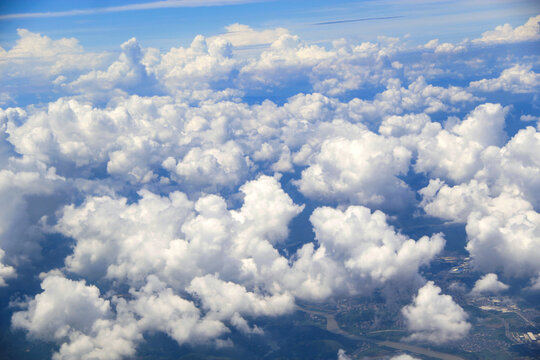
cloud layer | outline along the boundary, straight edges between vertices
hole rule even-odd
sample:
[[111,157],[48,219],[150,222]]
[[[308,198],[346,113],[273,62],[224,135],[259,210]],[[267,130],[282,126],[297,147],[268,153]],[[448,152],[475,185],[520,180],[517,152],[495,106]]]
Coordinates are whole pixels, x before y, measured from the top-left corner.
[[[370,295],[377,289],[408,302],[412,291],[418,295],[402,311],[411,340],[440,344],[462,339],[471,328],[464,310],[421,272],[445,249],[445,233],[425,231],[416,237],[400,227],[404,219],[438,219],[463,224],[467,236],[465,249],[481,277],[472,290],[473,296],[505,291],[514,279],[529,281],[529,291],[540,288],[540,244],[540,137],[536,99],[539,91],[538,54],[508,54],[508,43],[539,41],[538,15],[520,27],[500,26],[475,40],[453,44],[434,41],[414,48],[403,39],[387,38],[361,43],[340,39],[327,44],[309,44],[285,28],[257,29],[234,23],[221,35],[195,37],[190,45],[163,50],[142,47],[134,37],[122,43],[118,54],[86,52],[76,39],[54,39],[22,29],[17,42],[10,50],[0,49],[0,82],[8,91],[0,97],[0,285],[4,288],[34,267],[54,235],[70,249],[56,264],[40,270],[41,290],[21,300],[12,317],[12,328],[25,330],[29,337],[57,343],[54,359],[129,359],[148,333],[162,332],[180,344],[231,344],[230,333],[263,335],[256,318],[292,314],[298,301],[319,302],[346,296]],[[294,226],[302,226],[302,239],[289,238]]]

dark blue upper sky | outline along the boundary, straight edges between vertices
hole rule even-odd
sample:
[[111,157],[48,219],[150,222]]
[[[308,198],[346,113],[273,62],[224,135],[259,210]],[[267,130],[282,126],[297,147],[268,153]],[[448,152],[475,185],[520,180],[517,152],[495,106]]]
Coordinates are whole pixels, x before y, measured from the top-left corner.
[[[23,0],[14,2],[2,2],[0,6],[0,46],[9,49],[17,38],[16,28],[25,28],[33,32],[45,33],[54,38],[75,37],[88,49],[115,49],[118,43],[134,36],[145,46],[167,48],[171,46],[186,45],[198,34],[215,35],[223,32],[225,26],[238,22],[255,28],[284,27],[310,42],[323,42],[343,37],[359,40],[372,40],[381,35],[399,37],[410,36],[412,43],[423,43],[436,37],[443,41],[456,42],[468,37],[476,36],[481,32],[507,22],[514,26],[522,24],[532,15],[540,10],[539,2],[532,0],[497,1],[476,0],[472,1],[450,1],[426,0],[404,1],[386,0],[378,1],[366,0],[362,1],[340,0],[336,1],[306,0],[292,1],[278,0],[256,1],[246,0],[150,1],[129,1],[121,0],[99,1],[82,0],[78,1],[57,0],[35,1]],[[319,23],[360,19],[368,20],[315,25]]]

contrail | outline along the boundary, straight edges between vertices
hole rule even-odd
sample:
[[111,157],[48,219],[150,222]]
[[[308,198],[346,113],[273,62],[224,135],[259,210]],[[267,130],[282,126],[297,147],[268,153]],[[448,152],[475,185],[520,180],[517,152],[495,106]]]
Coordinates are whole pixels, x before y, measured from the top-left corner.
[[342,23],[360,22],[364,21],[381,20],[395,19],[399,18],[403,18],[405,16],[391,16],[387,17],[378,17],[362,18],[358,19],[342,20],[323,22],[311,24],[314,25],[328,25]]

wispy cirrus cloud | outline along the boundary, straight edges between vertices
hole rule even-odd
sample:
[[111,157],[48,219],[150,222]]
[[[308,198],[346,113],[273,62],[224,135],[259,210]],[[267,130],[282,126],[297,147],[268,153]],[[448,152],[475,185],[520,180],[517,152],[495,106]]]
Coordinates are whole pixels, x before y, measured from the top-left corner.
[[39,18],[62,17],[99,14],[106,13],[132,11],[170,8],[193,7],[225,6],[268,1],[271,0],[164,0],[135,4],[116,6],[95,8],[83,9],[76,9],[63,11],[45,12],[18,13],[10,14],[0,14],[0,20],[31,18]]
[[367,21],[382,20],[386,20],[402,18],[405,17],[400,15],[401,16],[397,16],[377,17],[361,18],[357,19],[339,20],[323,22],[315,23],[312,25],[328,25],[344,23],[360,22]]

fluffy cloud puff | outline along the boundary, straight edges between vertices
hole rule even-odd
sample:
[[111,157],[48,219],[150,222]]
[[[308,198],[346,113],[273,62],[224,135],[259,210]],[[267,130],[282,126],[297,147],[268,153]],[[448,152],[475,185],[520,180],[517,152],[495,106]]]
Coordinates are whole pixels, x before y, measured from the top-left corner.
[[478,295],[486,293],[498,293],[508,289],[509,286],[499,281],[497,275],[493,273],[490,273],[485,275],[476,281],[471,293],[475,295]]
[[450,43],[445,43],[439,44],[439,40],[437,39],[433,39],[424,45],[425,48],[429,49],[433,49],[435,53],[456,53],[465,50],[465,46],[461,45],[454,45]]
[[447,128],[437,131],[436,127],[425,127],[426,131],[418,137],[418,156],[415,166],[415,170],[421,172],[428,172],[433,175],[459,182],[472,178],[482,165],[479,160],[483,150],[489,146],[499,146],[503,144],[506,137],[504,130],[505,118],[508,109],[498,104],[484,104],[479,106],[470,113],[465,120],[454,124],[448,123]]
[[[540,149],[540,133],[531,126],[521,130],[503,147],[490,146],[483,150],[479,156],[476,173],[470,173],[475,177],[467,183],[463,183],[450,187],[437,179],[431,179],[429,186],[419,191],[424,197],[423,207],[433,215],[448,219],[463,221],[474,207],[485,207],[488,196],[496,197],[515,188],[522,193],[524,198],[536,207],[539,203],[540,199],[536,190],[540,184],[538,178],[540,174],[540,163],[535,155]],[[450,210],[445,213],[436,209],[436,207],[442,210],[443,204],[436,206],[437,201],[442,201]],[[455,202],[455,206],[449,206],[451,202]],[[465,212],[464,207],[470,209]]]
[[339,349],[337,355],[337,359],[340,360],[348,360],[352,359],[350,357],[346,355],[346,353],[343,349]]
[[493,271],[502,270],[510,276],[522,277],[536,275],[540,269],[538,263],[540,240],[540,214],[532,209],[531,204],[521,198],[519,193],[504,194],[494,200],[494,204],[490,207],[486,213],[474,212],[468,217],[466,229],[468,237],[467,249],[473,258],[474,264],[483,271]]
[[400,355],[394,356],[389,359],[390,360],[419,360],[419,359],[406,354],[402,354]]
[[444,240],[441,234],[436,234],[430,238],[425,236],[416,241],[396,232],[392,226],[388,225],[385,214],[380,211],[371,212],[368,208],[357,206],[352,206],[343,211],[326,207],[316,209],[310,218],[313,225],[317,241],[326,250],[327,256],[344,265],[346,269],[358,276],[364,282],[372,282],[381,284],[391,279],[401,278],[406,279],[411,277],[418,276],[418,268],[429,263],[432,258],[444,248]]
[[302,177],[297,183],[301,192],[310,198],[370,205],[382,205],[398,207],[406,202],[409,192],[406,184],[396,176],[407,173],[411,156],[410,151],[403,147],[394,139],[388,139],[370,132],[366,130],[360,137],[352,139],[342,138],[329,139],[322,144],[320,152],[313,158],[308,168],[302,172]]
[[148,331],[163,331],[181,344],[188,341],[206,341],[227,332],[227,328],[220,322],[212,319],[201,318],[200,313],[195,305],[175,294],[155,277],[149,277],[146,285],[139,290],[131,290],[131,299],[127,301],[121,298],[113,297],[112,302],[101,297],[98,288],[92,285],[86,285],[84,281],[75,281],[67,279],[58,270],[42,275],[42,292],[26,303],[27,309],[14,314],[12,318],[13,327],[27,330],[30,335],[42,339],[53,339],[62,344],[52,359],[120,359],[134,354],[137,341],[141,341],[143,332]]
[[473,258],[473,262],[478,269],[484,271],[502,271],[509,276],[526,277],[535,276],[540,269],[534,259],[540,255],[537,250],[539,245],[540,214],[534,210],[532,204],[525,199],[522,192],[515,185],[506,187],[498,196],[493,196],[492,191],[487,184],[473,180],[469,182],[451,187],[438,180],[431,180],[429,185],[420,191],[423,196],[422,206],[428,214],[441,218],[454,221],[466,222],[466,230],[468,238],[467,249]]
[[[110,301],[102,298],[97,288],[80,281],[69,280],[56,271],[45,275],[42,284],[43,292],[27,302],[28,309],[14,314],[13,324],[40,338],[53,333],[54,339],[63,343],[55,357],[59,359],[84,358],[105,358],[106,351],[112,351],[112,359],[132,354],[127,350],[139,342],[145,331],[162,331],[180,343],[207,341],[226,335],[229,325],[245,333],[262,333],[256,325],[251,326],[247,319],[259,316],[277,316],[293,310],[295,297],[310,300],[321,300],[340,292],[355,294],[393,282],[403,284],[419,280],[418,268],[428,263],[445,245],[441,235],[412,240],[398,233],[387,224],[385,215],[379,211],[373,213],[365,207],[351,207],[344,212],[329,208],[317,208],[311,217],[319,246],[316,250],[312,242],[303,246],[291,260],[285,258],[272,246],[287,237],[289,221],[302,210],[283,191],[275,178],[263,176],[242,186],[244,201],[239,210],[228,210],[224,199],[215,195],[203,196],[193,203],[183,193],[174,192],[162,197],[144,190],[140,192],[141,199],[129,205],[123,198],[90,197],[78,207],[71,205],[63,209],[56,231],[76,239],[73,254],[66,259],[66,270],[92,279],[119,280],[130,285],[129,295],[126,299],[113,296]],[[57,295],[72,288],[78,289],[72,307],[93,304],[100,310],[90,317],[72,317],[71,304],[64,315],[57,315],[64,300]],[[201,309],[181,295],[187,293],[199,300]],[[45,303],[52,303],[52,307],[42,310]],[[103,342],[107,336],[111,337],[110,345]],[[55,322],[41,321],[54,316]]]
[[[111,92],[126,91],[133,94],[146,93],[151,93],[155,84],[156,79],[151,76],[142,62],[143,56],[142,49],[135,38],[132,38],[121,45],[122,52],[118,60],[114,62],[105,71],[95,70],[83,75],[67,85],[78,93],[94,95],[100,93],[104,93],[111,96]],[[100,95],[104,98],[104,94]]]
[[448,220],[467,223],[466,229],[468,237],[467,247],[478,270],[489,272],[502,271],[508,276],[533,278],[540,270],[533,259],[538,256],[537,252],[539,235],[538,212],[535,210],[539,200],[537,190],[539,165],[537,159],[533,154],[537,152],[540,138],[536,129],[529,127],[521,130],[503,147],[490,146],[483,150],[479,157],[481,161],[472,181],[450,186],[439,180],[430,180],[430,184],[419,192],[423,197],[421,205],[428,214]]
[[140,283],[149,274],[159,273],[168,283],[186,286],[194,276],[218,272],[228,279],[238,279],[244,261],[255,261],[256,267],[280,257],[271,244],[285,238],[288,232],[287,223],[303,209],[294,204],[273,178],[262,177],[241,187],[245,197],[243,207],[238,211],[228,211],[224,199],[214,195],[202,197],[195,203],[189,201],[184,193],[174,192],[165,198],[144,190],[140,192],[141,199],[136,203],[127,206],[126,199],[115,199],[108,197],[90,197],[79,207],[67,206],[55,230],[77,239],[73,254],[66,259],[67,268],[71,271],[89,276],[106,276],[112,278],[126,279],[135,284]]
[[41,285],[43,291],[27,303],[28,308],[13,315],[12,322],[14,328],[26,329],[31,336],[48,340],[62,340],[77,332],[89,332],[93,325],[98,319],[110,317],[111,313],[110,302],[102,299],[98,288],[91,285],[86,285],[85,281],[75,281],[67,279],[58,273],[54,272],[44,275]]
[[[14,90],[18,88],[11,83],[26,79],[32,78],[34,90],[40,90],[44,87],[48,88],[52,85],[50,81],[56,78],[61,82],[68,76],[102,65],[108,58],[107,54],[86,53],[76,38],[63,38],[55,41],[46,36],[23,29],[17,29],[19,38],[11,49],[7,50],[0,48],[0,76],[6,89]],[[18,90],[15,96],[20,95]]]
[[14,268],[8,265],[3,264],[2,261],[4,257],[5,253],[1,248],[0,250],[0,287],[7,286],[6,281],[7,279],[16,277],[16,273]]
[[537,190],[540,185],[540,159],[536,155],[540,149],[540,132],[536,129],[530,126],[526,128],[519,130],[517,134],[504,146],[500,148],[496,147],[487,148],[482,155],[483,168],[474,176],[480,181],[487,183],[491,188],[494,194],[502,193],[505,188],[517,186],[524,196],[526,200],[532,203],[536,209],[540,204],[540,194]]
[[486,92],[503,90],[515,93],[522,93],[535,92],[540,85],[540,75],[531,70],[532,66],[517,64],[512,67],[504,70],[498,78],[490,79],[483,79],[478,81],[474,81],[469,84],[471,88],[480,90]]
[[484,32],[481,38],[475,39],[474,38],[473,43],[491,44],[502,43],[511,43],[527,41],[534,41],[540,39],[540,15],[538,15],[528,19],[528,21],[523,25],[513,28],[510,24],[506,24],[498,26],[493,30]]
[[432,342],[438,344],[461,339],[467,334],[472,326],[466,321],[467,315],[461,307],[448,295],[441,294],[441,289],[429,281],[425,286],[420,289],[412,304],[407,306],[402,309],[402,313],[407,323],[408,330],[413,333],[407,339],[414,340]]
[[[20,158],[10,157],[5,167],[0,172],[0,200],[4,204],[0,209],[0,248],[4,250],[9,263],[16,265],[37,257],[40,249],[38,242],[41,236],[41,231],[38,224],[40,218],[59,206],[61,196],[55,196],[65,187],[64,179],[57,175],[54,168],[48,168],[42,163],[34,161],[27,157]],[[31,216],[27,210],[29,206],[36,210]]]
[[[415,242],[392,227],[383,213],[357,204],[383,209],[413,203],[412,193],[402,178],[411,170],[434,178],[420,193],[425,213],[451,221],[467,222],[468,248],[477,270],[530,278],[533,289],[538,287],[538,212],[539,197],[538,128],[521,129],[507,144],[504,130],[508,108],[489,103],[478,106],[461,121],[451,116],[442,127],[435,119],[442,113],[465,112],[482,100],[471,93],[489,83],[506,91],[537,91],[536,73],[520,64],[531,63],[530,57],[507,60],[499,78],[473,81],[469,88],[429,84],[454,75],[457,63],[465,73],[482,69],[483,61],[469,61],[468,44],[428,44],[434,51],[417,48],[411,53],[400,39],[383,38],[377,43],[354,44],[340,39],[327,48],[307,43],[283,29],[257,30],[235,23],[226,33],[209,39],[198,35],[190,46],[174,48],[162,54],[156,49],[142,49],[134,38],[123,44],[120,57],[96,66],[76,61],[82,50],[73,40],[54,40],[28,33],[21,35],[42,45],[39,54],[28,55],[49,80],[60,98],[47,104],[0,110],[0,198],[6,205],[0,212],[0,247],[6,251],[0,267],[0,281],[11,276],[30,252],[39,252],[40,217],[48,230],[73,238],[73,252],[65,260],[64,272],[87,280],[70,280],[57,271],[42,276],[42,292],[26,302],[27,309],[14,314],[13,324],[33,336],[60,342],[55,359],[118,359],[131,356],[146,332],[163,332],[179,343],[231,343],[226,334],[233,328],[245,333],[261,334],[254,318],[292,312],[295,300],[320,301],[342,294],[366,294],[377,288],[416,285],[422,281],[418,271],[445,247],[442,235],[423,236]],[[403,311],[415,339],[432,341],[457,339],[469,330],[462,309],[430,282]],[[289,222],[304,209],[291,201],[276,179],[260,173],[291,172],[294,178],[304,166],[297,187],[308,197],[339,205],[338,209],[323,207],[315,210],[310,219],[317,238],[287,258],[279,250],[288,235]],[[49,199],[67,184],[77,189],[85,201],[66,206],[54,216],[59,201]],[[14,75],[29,64],[6,54],[33,50],[31,43],[0,52]],[[262,87],[279,101],[242,102],[242,96],[259,95]],[[536,25],[528,22],[522,30],[512,29],[511,38],[524,40]],[[300,84],[307,92],[284,99],[280,90]],[[75,65],[58,70],[52,64],[61,60],[60,47]],[[369,99],[344,99],[358,89],[370,92]],[[271,45],[259,51],[238,48],[262,41]],[[0,94],[0,102],[17,101],[10,93]],[[128,200],[114,191],[139,193]],[[93,310],[87,315],[77,313],[80,305]],[[66,307],[60,291],[72,294]],[[130,289],[117,295],[119,284]],[[100,292],[90,281],[110,290]],[[55,203],[46,209],[39,207],[50,200]],[[49,57],[36,58],[50,51]]]
[[[247,47],[257,45],[263,45],[270,44],[279,39],[281,36],[289,34],[288,30],[284,28],[266,29],[259,31],[253,29],[246,25],[237,23],[224,27],[227,31],[223,34],[218,35],[217,37],[226,39],[235,47]],[[209,40],[213,40],[211,37]]]

